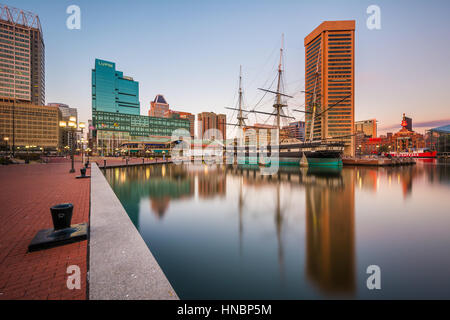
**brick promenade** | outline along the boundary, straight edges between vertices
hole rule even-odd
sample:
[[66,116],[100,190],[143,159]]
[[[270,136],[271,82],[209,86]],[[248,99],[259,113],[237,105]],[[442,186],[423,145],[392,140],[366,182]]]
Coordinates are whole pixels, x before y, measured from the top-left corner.
[[[70,160],[63,160],[56,163],[0,166],[0,299],[86,299],[87,245],[87,241],[80,242],[63,246],[31,253],[27,253],[27,247],[38,230],[52,228],[52,221],[49,208],[55,204],[69,202],[74,204],[72,223],[89,222],[90,190],[90,179],[74,179],[80,172],[81,162],[75,162],[76,173],[69,174]],[[68,290],[66,283],[68,274],[66,272],[68,265],[78,265],[81,270],[81,289]]]

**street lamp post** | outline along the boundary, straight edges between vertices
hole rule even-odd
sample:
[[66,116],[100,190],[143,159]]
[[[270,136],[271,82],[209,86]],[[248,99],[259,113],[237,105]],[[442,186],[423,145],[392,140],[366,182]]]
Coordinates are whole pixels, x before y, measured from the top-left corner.
[[6,144],[6,152],[8,152],[8,145],[9,137],[4,137],[4,140]]
[[[69,121],[60,121],[59,126],[63,129],[68,127],[70,131],[70,136],[71,140],[70,144],[71,154],[71,168],[69,172],[69,173],[73,173],[75,172],[74,165],[74,150],[75,132],[79,132],[83,133],[83,129],[85,128],[85,124],[81,122],[78,126],[76,122],[76,117],[71,116],[70,118],[69,116]],[[82,131],[77,131],[77,127],[79,127]]]

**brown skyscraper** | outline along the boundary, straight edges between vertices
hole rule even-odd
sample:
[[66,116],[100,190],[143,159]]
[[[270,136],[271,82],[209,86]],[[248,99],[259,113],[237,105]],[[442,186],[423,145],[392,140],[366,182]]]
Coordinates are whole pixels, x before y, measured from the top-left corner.
[[[321,140],[327,139],[330,141],[343,140],[346,144],[344,155],[354,155],[354,43],[355,21],[326,21],[321,24],[304,39],[305,53],[305,107],[307,112],[313,112],[316,105],[315,114],[321,116],[312,117],[312,113],[306,113],[306,139]],[[322,114],[321,113],[334,105],[336,105]],[[313,124],[313,133],[311,136],[311,128]]]
[[[199,139],[210,139],[212,138],[211,134],[204,134],[210,129],[218,129],[222,134],[222,139],[226,141],[226,115],[222,114],[216,114],[212,112],[203,112],[197,115],[198,123],[198,132],[197,132]],[[214,137],[217,138],[219,137]]]
[[32,13],[4,5],[0,5],[0,50],[2,57],[0,64],[0,97],[15,98],[21,100],[30,101],[36,105],[45,105],[45,49],[39,17]]
[[169,110],[169,105],[166,101],[163,95],[158,94],[152,102],[150,102],[150,108],[148,114],[150,116],[157,117],[161,117],[159,118],[165,117],[165,112],[166,114]]

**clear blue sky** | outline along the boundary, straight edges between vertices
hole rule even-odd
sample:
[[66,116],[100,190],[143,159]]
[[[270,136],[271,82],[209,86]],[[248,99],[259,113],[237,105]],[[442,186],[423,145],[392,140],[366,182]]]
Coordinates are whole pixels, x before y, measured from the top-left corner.
[[[43,0],[16,0],[3,3],[37,13],[42,23],[46,48],[46,102],[62,102],[78,109],[82,121],[91,117],[91,71],[96,57],[116,62],[117,68],[140,83],[141,114],[147,114],[149,103],[157,93],[163,93],[173,109],[195,113],[206,111],[226,113],[229,118],[232,114],[223,107],[236,105],[239,65],[243,64],[245,97],[248,107],[253,107],[262,95],[256,88],[269,84],[274,77],[281,34],[285,34],[286,80],[286,92],[296,96],[290,103],[293,108],[304,103],[304,96],[298,92],[304,88],[304,37],[324,20],[356,20],[356,66],[355,104],[356,120],[378,118],[381,133],[391,127],[398,128],[403,111],[412,117],[415,125],[425,121],[427,126],[440,125],[442,121],[450,123],[450,64],[448,59],[450,50],[450,1],[376,0],[321,1],[213,0],[207,1],[91,0],[87,1]],[[366,7],[375,3],[381,7],[381,30],[367,30],[366,25]],[[66,9],[71,3],[81,7],[81,30],[66,29]],[[267,100],[258,110],[271,111],[271,101]],[[263,117],[250,115],[250,121],[264,121]]]

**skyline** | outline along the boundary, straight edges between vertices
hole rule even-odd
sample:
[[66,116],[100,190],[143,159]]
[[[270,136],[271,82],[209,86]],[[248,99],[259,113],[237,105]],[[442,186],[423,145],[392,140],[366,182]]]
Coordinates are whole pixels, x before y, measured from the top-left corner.
[[[238,82],[239,65],[243,64],[243,81],[246,109],[252,108],[263,95],[256,90],[274,77],[281,35],[285,34],[286,92],[296,97],[288,102],[291,110],[304,104],[304,96],[298,92],[304,89],[304,37],[325,20],[356,20],[355,81],[355,120],[377,119],[380,135],[400,125],[400,117],[404,113],[413,118],[414,130],[424,132],[416,125],[423,122],[431,128],[450,121],[450,110],[444,103],[450,99],[450,93],[445,88],[450,66],[444,63],[450,45],[440,40],[448,38],[448,23],[443,8],[450,8],[447,1],[433,1],[440,6],[428,6],[416,1],[378,2],[361,1],[323,2],[319,3],[284,1],[280,4],[269,1],[247,1],[242,4],[236,2],[198,1],[188,3],[173,1],[164,4],[144,1],[135,1],[128,5],[115,1],[77,2],[81,9],[81,30],[66,29],[66,8],[73,3],[65,2],[17,0],[5,4],[38,14],[42,25],[46,50],[46,103],[61,102],[78,109],[81,122],[91,118],[90,74],[96,57],[115,62],[118,69],[139,82],[141,114],[146,116],[151,101],[158,94],[163,94],[172,108],[197,114],[206,110],[226,114],[228,119],[233,114],[223,108],[235,105]],[[381,30],[367,30],[366,25],[366,7],[375,3],[381,7]],[[257,110],[271,111],[272,97],[266,98]],[[267,24],[275,17],[285,12],[284,18],[276,24]],[[249,115],[250,123],[261,122],[261,117]],[[128,23],[111,24],[106,21],[124,21]],[[293,113],[299,121],[305,119]]]

